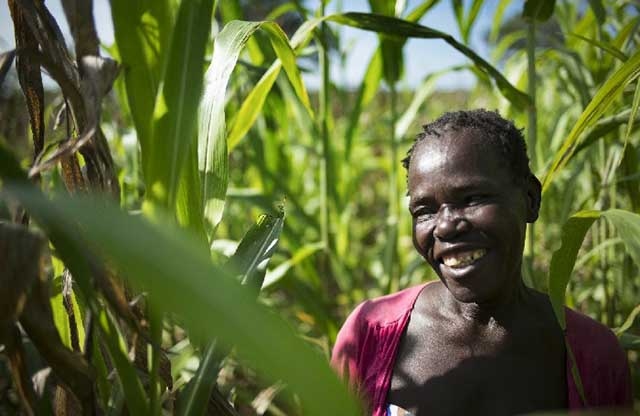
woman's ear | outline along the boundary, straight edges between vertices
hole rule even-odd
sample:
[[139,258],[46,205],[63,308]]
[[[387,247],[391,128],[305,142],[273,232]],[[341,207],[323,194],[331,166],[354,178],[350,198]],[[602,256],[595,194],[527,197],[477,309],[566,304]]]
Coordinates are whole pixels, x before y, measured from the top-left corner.
[[541,201],[541,184],[534,174],[530,174],[527,180],[526,187],[527,213],[527,222],[532,223],[536,221],[538,217]]

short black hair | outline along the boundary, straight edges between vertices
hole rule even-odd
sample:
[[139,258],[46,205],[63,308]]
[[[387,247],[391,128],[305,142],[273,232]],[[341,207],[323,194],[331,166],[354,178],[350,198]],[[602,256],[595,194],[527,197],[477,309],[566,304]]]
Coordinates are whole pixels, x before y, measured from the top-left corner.
[[506,164],[510,169],[517,184],[524,184],[532,174],[529,165],[525,141],[521,130],[515,126],[512,121],[504,119],[497,111],[490,111],[483,109],[449,112],[445,113],[434,121],[423,126],[423,131],[417,136],[402,163],[405,168],[409,170],[411,159],[417,145],[426,139],[437,139],[449,131],[455,131],[472,130],[480,133],[488,145],[501,154]]

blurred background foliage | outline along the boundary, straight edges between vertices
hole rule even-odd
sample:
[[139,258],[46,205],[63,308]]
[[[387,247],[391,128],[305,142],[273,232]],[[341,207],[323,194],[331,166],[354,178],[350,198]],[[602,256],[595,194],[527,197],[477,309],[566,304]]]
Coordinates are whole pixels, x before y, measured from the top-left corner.
[[[635,385],[636,409],[640,400],[640,304],[640,174],[637,112],[640,101],[639,9],[636,2],[621,0],[496,2],[491,29],[485,34],[491,55],[483,59],[467,45],[484,1],[450,1],[458,26],[446,34],[418,23],[439,2],[369,1],[370,13],[349,13],[348,2],[335,5],[336,15],[327,14],[327,2],[223,0],[110,1],[116,43],[82,50],[93,22],[77,1],[63,2],[76,47],[69,55],[40,1],[9,0],[16,29],[18,76],[4,71],[14,60],[8,53],[1,57],[0,132],[5,234],[26,242],[35,236],[26,226],[45,234],[49,242],[12,266],[17,269],[42,256],[42,270],[32,272],[51,288],[49,317],[60,337],[59,355],[45,352],[25,308],[17,307],[4,314],[0,414],[76,411],[121,414],[353,414],[357,407],[326,365],[336,334],[349,311],[361,301],[436,278],[412,247],[410,216],[406,214],[405,175],[400,163],[422,125],[451,109],[493,108],[525,129],[532,169],[545,184],[541,216],[528,233],[523,272],[528,285],[551,294],[557,307],[564,302],[613,328],[628,353]],[[416,87],[403,82],[406,38],[429,38],[423,43],[443,41],[468,58],[467,64],[427,75]],[[338,29],[342,25],[378,33],[379,43],[357,88],[341,85],[330,64],[350,53]],[[471,88],[437,90],[437,79],[453,71],[468,71],[475,78]],[[122,64],[110,92],[103,91],[92,105],[88,91],[100,91],[96,79],[111,83],[103,69],[112,59]],[[40,68],[54,78],[56,88],[37,89]],[[64,197],[84,193],[110,195],[111,203]],[[582,233],[564,224],[585,218],[584,210],[595,211]],[[68,371],[67,351],[81,357],[87,368]],[[96,386],[81,394],[72,386],[84,377]],[[102,143],[114,160],[94,158]],[[89,65],[82,58],[100,56],[100,65]],[[306,86],[307,74],[316,74],[319,82]],[[40,373],[34,388],[28,380]],[[24,52],[40,44],[40,52]]]

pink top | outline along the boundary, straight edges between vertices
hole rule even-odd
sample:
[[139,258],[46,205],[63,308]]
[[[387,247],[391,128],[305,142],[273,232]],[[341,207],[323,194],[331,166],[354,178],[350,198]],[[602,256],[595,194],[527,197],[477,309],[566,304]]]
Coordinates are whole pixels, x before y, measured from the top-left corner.
[[[426,284],[409,288],[394,294],[363,302],[350,314],[338,335],[332,356],[332,366],[345,378],[349,379],[367,400],[374,416],[384,416],[387,396],[400,339],[409,321],[411,312],[418,296]],[[571,362],[567,358],[568,409],[576,409],[591,407],[632,407],[632,394],[630,374],[625,352],[621,348],[615,335],[605,326],[584,315],[566,308],[566,337],[573,353],[580,373],[587,403],[583,403],[571,374]]]

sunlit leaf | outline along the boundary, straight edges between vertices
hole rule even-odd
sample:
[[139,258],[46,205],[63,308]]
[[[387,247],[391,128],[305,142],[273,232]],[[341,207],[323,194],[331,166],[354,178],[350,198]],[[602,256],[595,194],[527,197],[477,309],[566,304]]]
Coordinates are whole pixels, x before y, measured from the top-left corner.
[[550,168],[543,180],[543,192],[547,190],[554,177],[570,160],[579,142],[581,135],[585,129],[597,122],[604,112],[619,96],[628,84],[638,78],[640,74],[640,50],[632,56],[619,68],[602,84],[577,121],[561,147],[555,154],[554,159]]
[[167,58],[167,64],[154,108],[150,167],[146,178],[148,186],[148,201],[170,209],[175,206],[178,192],[178,186],[189,149],[196,137],[196,115],[202,89],[204,56],[211,26],[213,0],[185,0],[180,5]]
[[267,271],[262,287],[263,290],[268,288],[278,283],[286,274],[290,269],[314,253],[324,248],[326,246],[321,242],[308,244],[301,248],[288,260],[280,264],[274,269]]
[[564,311],[565,292],[573,269],[578,252],[581,246],[586,233],[596,219],[600,217],[601,213],[597,211],[582,211],[575,214],[569,218],[562,228],[562,242],[560,248],[554,252],[550,263],[548,280],[549,296],[557,319],[562,329],[566,329],[566,323]]
[[125,67],[124,74],[128,103],[142,151],[142,158],[143,170],[147,172],[150,158],[151,128],[152,117],[158,89],[161,81],[163,65],[172,29],[171,9],[169,0],[111,0],[111,13],[113,21],[115,39],[119,56]]
[[[224,199],[228,182],[228,162],[227,147],[232,148],[247,132],[262,108],[265,99],[283,66],[295,91],[309,113],[312,114],[309,98],[295,61],[295,55],[287,38],[278,25],[272,22],[253,22],[233,21],[228,23],[216,38],[214,49],[214,55],[206,76],[206,86],[200,109],[200,117],[198,141],[199,170],[202,176],[202,200],[205,212],[205,217],[212,230],[219,223],[224,209]],[[260,28],[268,34],[279,60],[271,66],[247,98],[238,112],[233,126],[227,138],[226,134],[224,109],[226,88],[232,71],[244,46],[253,33]]]
[[462,53],[474,62],[479,68],[485,72],[495,81],[498,88],[506,98],[519,108],[526,108],[530,101],[529,97],[524,93],[516,88],[494,67],[478,55],[471,49],[455,40],[451,35],[422,25],[391,17],[352,12],[328,16],[327,20],[369,31],[403,37],[434,39],[442,39],[454,48]]

